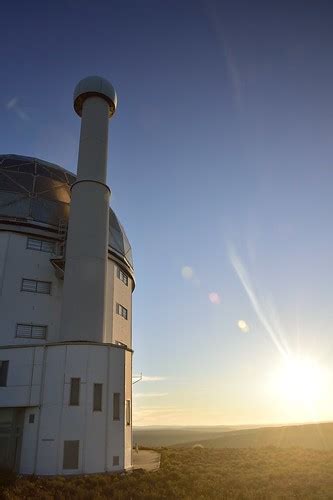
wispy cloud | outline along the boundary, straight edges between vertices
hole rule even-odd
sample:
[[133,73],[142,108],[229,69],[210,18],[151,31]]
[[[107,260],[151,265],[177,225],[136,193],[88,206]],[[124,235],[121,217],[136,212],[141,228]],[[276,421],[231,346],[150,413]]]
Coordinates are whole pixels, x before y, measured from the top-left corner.
[[134,397],[137,398],[155,398],[164,397],[168,395],[168,393],[134,393]]
[[190,411],[186,409],[179,408],[173,407],[159,407],[141,408],[136,405],[133,405],[133,419],[134,425],[175,425],[180,422],[185,421],[190,413]]
[[19,104],[19,98],[17,97],[13,97],[13,98],[9,100],[6,104],[6,108],[13,111],[22,121],[26,121],[30,120],[28,115],[22,108]]
[[149,376],[143,375],[141,381],[144,382],[153,382],[166,380],[168,378],[161,376]]
[[233,99],[238,109],[241,107],[242,89],[242,82],[238,65],[234,56],[234,54],[226,40],[226,28],[218,11],[217,6],[214,2],[206,2],[205,6],[208,17],[210,20],[213,31],[215,34],[217,42],[221,48],[224,56],[226,67],[232,90]]

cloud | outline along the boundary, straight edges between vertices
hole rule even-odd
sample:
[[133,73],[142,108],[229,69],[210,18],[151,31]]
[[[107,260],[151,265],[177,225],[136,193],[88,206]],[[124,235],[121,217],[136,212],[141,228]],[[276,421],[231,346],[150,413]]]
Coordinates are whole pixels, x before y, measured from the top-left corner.
[[136,398],[155,398],[164,397],[168,395],[168,393],[135,393],[134,396]]
[[8,101],[6,105],[7,109],[10,109],[15,108],[16,104],[17,106],[18,99],[19,98],[16,97],[12,98],[12,99]]
[[19,101],[18,97],[13,97],[13,98],[9,100],[6,104],[6,106],[8,110],[12,110],[22,121],[27,121],[29,120],[29,116],[27,114],[18,103],[19,103]]
[[188,415],[191,415],[191,411],[185,409],[173,407],[159,407],[141,408],[137,405],[133,405],[133,421],[134,425],[177,425],[181,421],[186,421]]
[[223,55],[230,84],[232,92],[232,96],[236,106],[240,111],[242,98],[242,80],[237,62],[233,52],[226,39],[226,31],[225,26],[217,7],[214,3],[206,2],[206,11],[216,37],[216,40],[220,48]]
[[166,380],[166,377],[160,376],[149,376],[143,375],[141,381],[144,382],[151,382],[162,381]]

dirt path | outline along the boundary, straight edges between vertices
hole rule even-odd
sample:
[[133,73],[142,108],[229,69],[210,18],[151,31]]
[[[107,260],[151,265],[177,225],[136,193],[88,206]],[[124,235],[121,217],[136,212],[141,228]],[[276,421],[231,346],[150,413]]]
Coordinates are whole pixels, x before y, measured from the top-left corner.
[[154,471],[159,469],[160,465],[160,454],[154,451],[150,450],[139,450],[139,452],[133,451],[133,469],[142,469],[146,471]]

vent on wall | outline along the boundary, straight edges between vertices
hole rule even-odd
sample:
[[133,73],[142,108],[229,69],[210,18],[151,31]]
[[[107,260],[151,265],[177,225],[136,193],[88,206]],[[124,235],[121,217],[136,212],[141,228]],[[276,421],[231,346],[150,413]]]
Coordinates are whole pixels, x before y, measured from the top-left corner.
[[26,338],[45,339],[47,335],[47,326],[45,325],[22,324],[17,324],[16,327],[16,337],[22,338]]

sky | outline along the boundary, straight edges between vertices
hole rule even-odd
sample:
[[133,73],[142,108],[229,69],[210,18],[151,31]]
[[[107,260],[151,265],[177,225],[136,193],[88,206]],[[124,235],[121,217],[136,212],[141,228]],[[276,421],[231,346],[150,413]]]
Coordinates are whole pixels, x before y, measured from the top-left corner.
[[261,2],[202,0],[98,0],[19,1],[3,1],[1,17],[0,152],[39,157],[76,172],[80,120],[72,109],[72,92],[79,79],[95,73],[110,79],[118,94],[118,109],[111,122],[107,181],[112,191],[111,204],[125,228],[133,249],[136,278],[133,306],[134,372],[144,378],[134,385],[134,425],[206,425],[276,423],[333,420],[333,268],[332,264],[333,162],[333,5],[328,1]]

